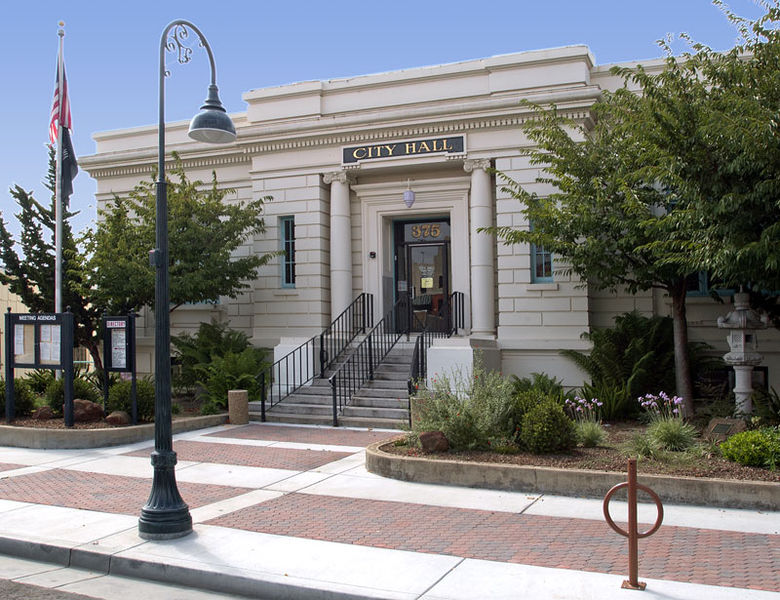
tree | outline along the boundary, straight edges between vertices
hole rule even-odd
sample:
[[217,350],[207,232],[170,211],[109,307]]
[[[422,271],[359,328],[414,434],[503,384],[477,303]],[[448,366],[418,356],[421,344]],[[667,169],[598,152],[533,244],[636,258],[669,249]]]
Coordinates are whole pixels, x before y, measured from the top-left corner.
[[[264,233],[263,205],[270,197],[247,202],[227,202],[226,198],[233,190],[220,189],[215,174],[208,188],[200,181],[189,181],[180,163],[171,171],[176,180],[168,182],[170,298],[172,310],[188,302],[216,301],[221,295],[233,298],[249,287],[248,281],[256,277],[258,268],[268,263],[279,252],[234,257],[234,252],[254,235]],[[86,283],[89,293],[99,305],[114,313],[120,314],[154,304],[155,272],[149,261],[149,252],[155,245],[155,182],[149,181],[138,184],[127,197],[115,196],[112,202],[101,211],[97,226],[84,237],[89,257],[85,264],[90,276]]]
[[687,351],[687,332],[685,312],[686,278],[688,271],[674,264],[659,262],[659,253],[650,245],[660,233],[668,230],[671,224],[670,214],[678,200],[676,195],[642,178],[641,138],[634,133],[633,123],[640,98],[621,94],[605,94],[604,98],[591,108],[596,124],[591,131],[561,115],[556,108],[535,107],[536,118],[524,124],[525,133],[537,145],[529,152],[531,164],[544,166],[544,173],[536,181],[554,185],[554,191],[545,197],[526,191],[517,183],[506,178],[506,190],[523,203],[523,212],[533,228],[494,227],[489,230],[506,244],[533,243],[565,259],[564,273],[575,272],[596,288],[613,290],[623,287],[632,293],[653,288],[664,289],[672,300],[675,346],[676,391],[687,401],[686,411],[692,413],[692,386]]
[[667,43],[661,43],[667,54],[664,70],[654,73],[639,67],[613,69],[613,73],[642,88],[638,94],[625,87],[605,96],[591,108],[596,123],[591,131],[561,117],[555,109],[536,108],[538,119],[525,124],[526,133],[539,145],[529,153],[533,164],[545,166],[545,175],[538,180],[554,185],[557,191],[542,199],[510,181],[507,188],[524,203],[533,231],[521,231],[506,227],[491,230],[507,243],[529,242],[541,245],[569,260],[569,268],[597,287],[611,289],[624,285],[630,292],[657,287],[666,291],[672,302],[677,393],[686,398],[685,412],[692,414],[692,389],[687,351],[687,331],[685,311],[686,275],[705,269],[726,283],[751,284],[756,289],[779,290],[780,236],[778,107],[780,103],[779,0],[761,2],[767,13],[753,22],[732,14],[719,0],[713,1],[738,28],[744,42],[723,55],[688,39],[692,51],[676,59]]
[[[54,239],[55,221],[55,167],[54,149],[50,147],[47,179],[45,185],[52,193],[51,204],[47,209],[35,199],[32,193],[17,185],[10,189],[10,193],[21,210],[15,215],[22,227],[18,243],[9,232],[4,221],[0,217],[0,259],[4,270],[0,272],[0,282],[8,285],[10,290],[19,296],[26,307],[33,312],[53,312],[55,307],[54,295],[55,287],[54,277],[55,257]],[[77,345],[87,348],[98,370],[102,369],[95,325],[99,316],[97,308],[90,297],[82,295],[84,277],[79,251],[73,235],[70,220],[76,213],[63,208],[63,270],[62,307],[69,307],[74,316],[75,327],[74,336]]]
[[[700,266],[729,287],[747,286],[758,296],[762,290],[780,290],[780,137],[778,115],[780,103],[780,7],[777,0],[762,3],[766,13],[754,21],[741,18],[715,0],[740,33],[741,43],[725,53],[716,52],[705,45],[692,43],[694,52],[678,59],[668,58],[665,71],[659,75],[650,75],[640,68],[633,72],[621,69],[620,74],[642,86],[647,115],[660,135],[651,137],[654,159],[648,174],[676,189],[687,202],[675,214],[677,229],[687,234],[657,241],[659,249],[669,251],[666,260],[689,267]],[[771,295],[771,300],[755,298],[769,309],[776,303]],[[667,93],[671,85],[681,92],[675,96]],[[694,96],[699,100],[689,105],[683,101]]]

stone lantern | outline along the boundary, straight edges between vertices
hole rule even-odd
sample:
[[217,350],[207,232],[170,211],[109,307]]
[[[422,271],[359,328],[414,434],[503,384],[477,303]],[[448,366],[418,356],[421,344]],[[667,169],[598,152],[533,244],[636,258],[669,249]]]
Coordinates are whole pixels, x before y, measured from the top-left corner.
[[735,376],[735,386],[734,390],[737,410],[740,414],[746,415],[752,413],[752,375],[753,367],[760,364],[763,357],[757,351],[757,341],[756,330],[767,328],[767,317],[758,315],[749,305],[749,294],[740,292],[734,295],[734,309],[724,317],[719,317],[717,321],[718,327],[730,330],[727,340],[730,350],[723,358],[725,362],[734,368]]

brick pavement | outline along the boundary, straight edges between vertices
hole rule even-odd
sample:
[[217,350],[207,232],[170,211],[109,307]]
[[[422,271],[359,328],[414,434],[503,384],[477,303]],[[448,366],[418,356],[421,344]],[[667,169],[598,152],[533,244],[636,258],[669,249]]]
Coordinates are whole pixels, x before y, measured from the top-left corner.
[[0,471],[15,470],[13,469],[23,468],[27,466],[27,465],[14,464],[10,463],[0,463]]
[[[183,440],[174,442],[173,449],[177,454],[178,460],[281,469],[304,471],[316,468],[351,455],[351,452],[343,452],[308,450],[300,450],[285,448],[255,446],[236,444],[197,442]],[[154,449],[150,447],[127,453],[126,456],[141,456],[148,457]]]
[[[53,469],[34,473],[0,479],[0,499],[120,514],[137,515],[148,499],[152,483],[151,479],[94,473],[61,469]],[[177,486],[182,496],[192,509],[246,493],[249,489],[219,485],[178,482]]]
[[207,434],[213,437],[258,440],[267,440],[335,445],[360,446],[365,447],[375,442],[399,436],[402,432],[372,431],[361,431],[335,428],[331,429],[308,427],[293,427],[273,425],[261,423],[254,423],[222,432]]
[[[302,494],[293,493],[210,520],[208,524],[273,534],[369,546],[542,566],[627,575],[627,542],[601,521],[429,506],[417,504]],[[656,534],[640,541],[640,576],[722,586],[780,591],[780,536],[668,526],[663,526]]]

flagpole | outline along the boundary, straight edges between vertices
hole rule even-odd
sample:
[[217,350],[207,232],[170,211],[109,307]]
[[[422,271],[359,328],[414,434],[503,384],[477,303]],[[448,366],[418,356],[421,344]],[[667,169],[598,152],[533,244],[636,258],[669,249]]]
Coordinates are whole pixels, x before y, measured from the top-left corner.
[[59,22],[60,28],[58,32],[59,39],[58,66],[58,95],[59,99],[58,132],[56,150],[55,204],[55,305],[54,309],[55,313],[62,313],[62,241],[63,219],[62,184],[61,180],[62,164],[63,130],[63,109],[65,105],[64,90],[63,55],[64,22]]

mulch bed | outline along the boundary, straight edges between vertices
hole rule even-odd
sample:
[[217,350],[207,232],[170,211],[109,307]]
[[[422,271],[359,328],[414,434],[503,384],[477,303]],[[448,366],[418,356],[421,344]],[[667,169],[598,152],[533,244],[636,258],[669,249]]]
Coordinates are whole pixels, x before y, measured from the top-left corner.
[[[400,446],[390,443],[383,445],[381,450],[390,454],[419,457],[435,460],[457,460],[473,462],[495,463],[618,472],[625,472],[627,467],[627,456],[621,451],[620,446],[645,429],[634,423],[607,425],[608,439],[604,446],[592,448],[577,448],[566,454],[537,455],[525,452],[510,454],[485,451],[455,451],[425,454],[420,449],[404,445]],[[640,458],[637,462],[638,473],[738,480],[780,482],[780,471],[744,466],[718,456],[691,457],[670,453],[673,459],[667,462],[649,458]]]

